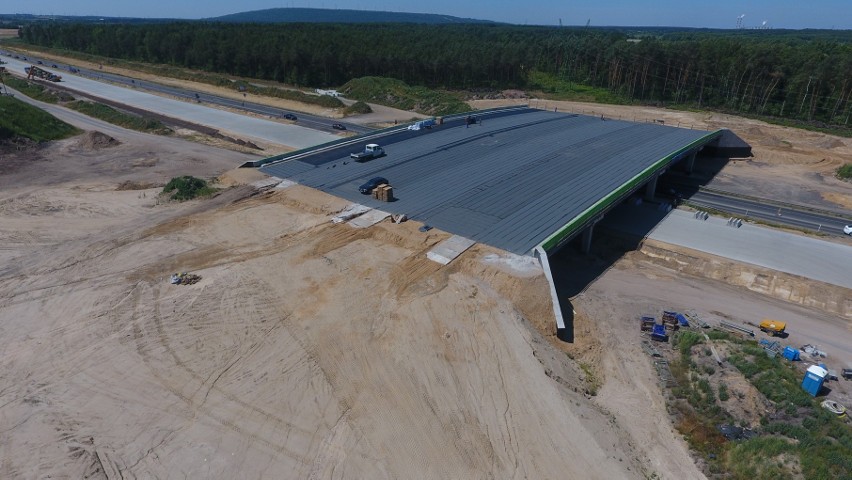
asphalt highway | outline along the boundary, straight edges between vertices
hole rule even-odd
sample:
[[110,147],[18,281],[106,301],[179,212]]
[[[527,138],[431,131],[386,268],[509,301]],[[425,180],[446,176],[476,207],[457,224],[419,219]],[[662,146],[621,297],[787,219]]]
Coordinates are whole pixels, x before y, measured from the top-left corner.
[[624,204],[607,213],[600,226],[693,249],[722,257],[804,277],[852,289],[852,245],[848,242],[829,241],[804,235],[791,233],[746,222],[739,228],[728,224],[726,218],[709,216],[707,220],[697,218],[693,212],[677,209],[667,213],[658,209],[655,204],[645,204],[638,206]]
[[705,207],[725,212],[735,217],[743,219],[752,219],[770,223],[836,235],[844,235],[843,227],[852,223],[852,219],[846,218],[826,212],[819,211],[793,205],[785,205],[761,199],[755,199],[730,195],[723,192],[713,192],[702,190],[694,194],[688,199],[689,203],[699,207]]
[[[132,106],[158,112],[168,116],[225,130],[241,135],[297,148],[304,148],[338,139],[332,124],[338,123],[355,133],[364,133],[372,130],[362,126],[298,112],[292,112],[261,104],[201,93],[103,72],[75,67],[73,73],[69,70],[70,66],[28,56],[17,55],[22,58],[17,59],[0,50],[0,58],[8,62],[7,69],[20,76],[25,75],[23,68],[34,65],[62,76],[63,87],[125,103]],[[253,117],[235,116],[243,120],[238,123],[232,118],[223,125],[211,123],[212,117],[224,117],[214,112],[231,113],[218,110],[213,111],[205,105],[216,105],[282,119],[288,113],[296,116],[297,120],[291,124],[272,122]],[[181,99],[180,101],[149,94],[144,91],[154,92]],[[244,125],[254,123],[254,127]]]

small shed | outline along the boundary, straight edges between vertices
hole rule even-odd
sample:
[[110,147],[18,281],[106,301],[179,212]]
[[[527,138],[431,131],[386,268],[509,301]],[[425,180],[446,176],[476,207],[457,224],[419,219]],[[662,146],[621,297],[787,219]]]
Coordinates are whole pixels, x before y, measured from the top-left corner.
[[803,379],[802,388],[812,396],[816,397],[821,389],[826,377],[828,373],[826,369],[816,365],[813,365],[808,368]]

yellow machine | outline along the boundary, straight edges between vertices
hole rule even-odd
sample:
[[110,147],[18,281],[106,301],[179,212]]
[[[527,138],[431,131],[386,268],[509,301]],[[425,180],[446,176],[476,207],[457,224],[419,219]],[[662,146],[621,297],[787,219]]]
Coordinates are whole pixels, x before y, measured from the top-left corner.
[[768,319],[764,319],[759,325],[760,330],[771,335],[776,336],[783,335],[785,331],[786,323],[780,321]]

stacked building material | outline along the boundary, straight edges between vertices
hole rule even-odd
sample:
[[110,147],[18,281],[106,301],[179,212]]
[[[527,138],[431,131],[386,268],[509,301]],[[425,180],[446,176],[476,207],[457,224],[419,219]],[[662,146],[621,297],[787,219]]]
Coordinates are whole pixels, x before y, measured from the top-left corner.
[[393,201],[393,189],[391,185],[385,184],[381,184],[374,189],[372,193],[373,198],[381,201],[388,202]]

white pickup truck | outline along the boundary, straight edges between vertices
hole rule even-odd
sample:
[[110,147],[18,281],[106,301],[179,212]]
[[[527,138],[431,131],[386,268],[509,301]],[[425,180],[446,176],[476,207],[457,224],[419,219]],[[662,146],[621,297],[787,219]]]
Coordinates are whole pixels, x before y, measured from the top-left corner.
[[385,153],[381,146],[377,144],[369,144],[365,146],[364,151],[350,154],[350,157],[356,161],[361,162],[380,157],[385,155]]

